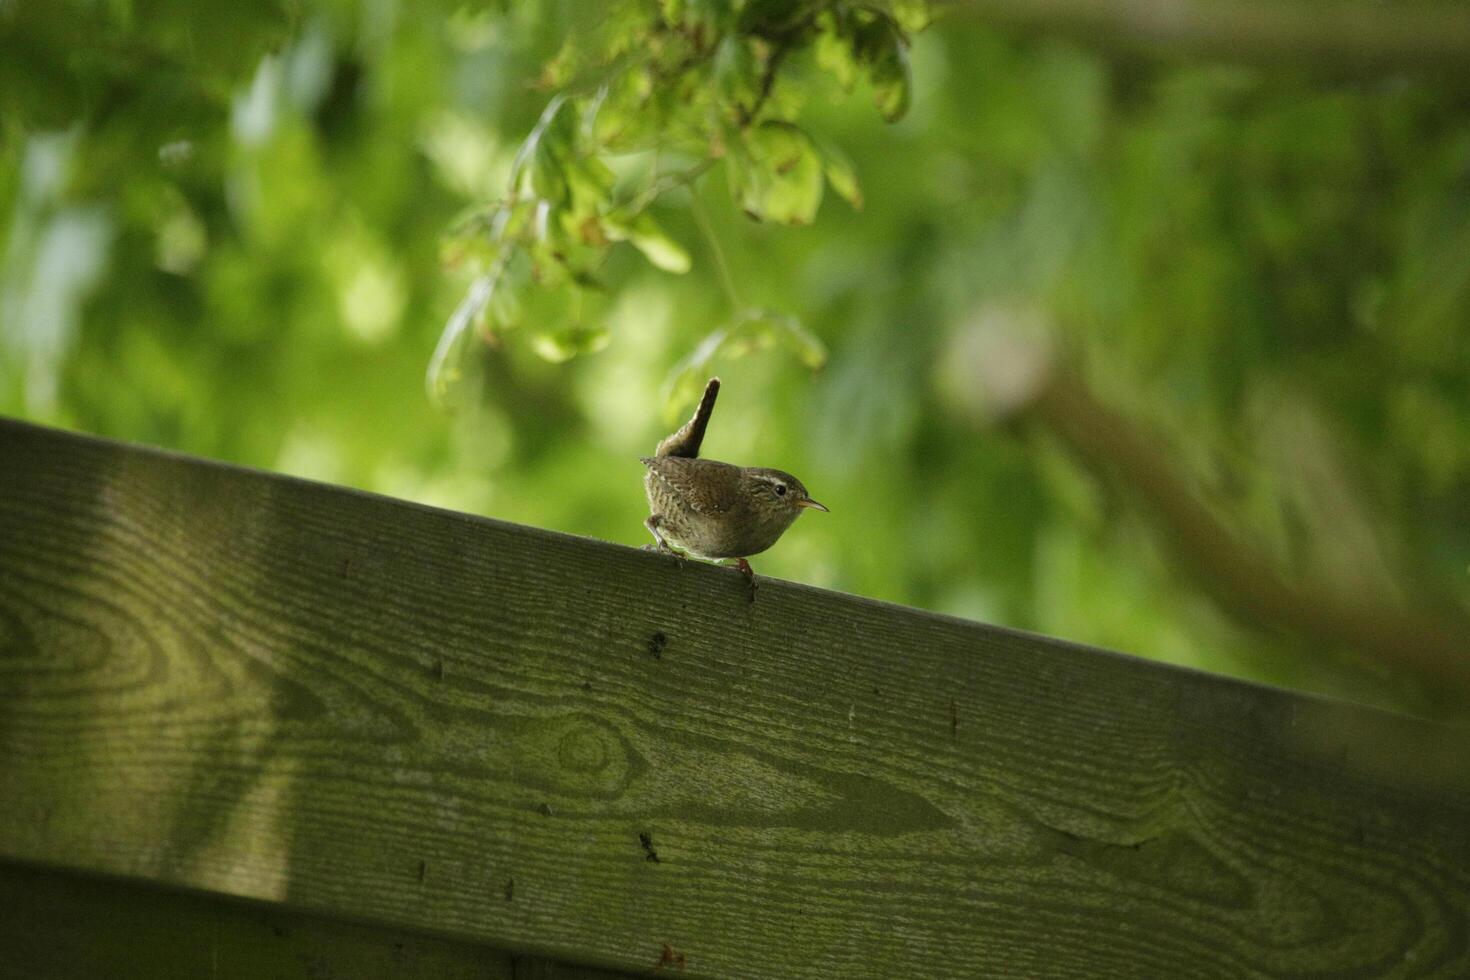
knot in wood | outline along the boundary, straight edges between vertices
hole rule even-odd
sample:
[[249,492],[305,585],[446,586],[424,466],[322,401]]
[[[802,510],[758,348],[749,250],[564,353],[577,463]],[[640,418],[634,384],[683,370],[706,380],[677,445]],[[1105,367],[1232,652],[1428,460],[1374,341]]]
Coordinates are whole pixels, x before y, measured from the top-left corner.
[[608,743],[610,735],[592,723],[582,722],[574,726],[562,736],[558,748],[558,761],[565,770],[581,775],[596,775],[608,766],[612,753],[612,748]]

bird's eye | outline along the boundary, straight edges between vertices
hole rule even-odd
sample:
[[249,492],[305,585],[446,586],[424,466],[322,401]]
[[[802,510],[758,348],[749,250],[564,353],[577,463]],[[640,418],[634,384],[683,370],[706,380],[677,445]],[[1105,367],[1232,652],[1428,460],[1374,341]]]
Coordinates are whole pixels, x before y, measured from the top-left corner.
[[784,496],[787,488],[781,484],[775,484],[774,490],[777,496]]

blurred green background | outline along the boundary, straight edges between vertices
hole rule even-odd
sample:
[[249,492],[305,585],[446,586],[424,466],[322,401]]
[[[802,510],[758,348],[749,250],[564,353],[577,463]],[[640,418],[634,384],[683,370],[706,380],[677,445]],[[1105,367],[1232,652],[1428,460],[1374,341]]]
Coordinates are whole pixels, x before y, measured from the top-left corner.
[[[909,112],[886,123],[865,80],[846,94],[807,52],[782,63],[771,104],[850,155],[864,198],[860,211],[829,192],[810,226],[751,221],[732,200],[727,166],[659,197],[649,212],[692,261],[685,275],[657,268],[627,244],[610,248],[592,312],[550,304],[457,349],[459,379],[440,402],[426,395],[425,367],[476,271],[452,260],[453,229],[504,196],[516,154],[553,94],[547,68],[604,8],[583,4],[143,2],[0,3],[0,413],[636,546],[646,512],[639,461],[690,405],[671,384],[682,361],[747,307],[793,318],[828,351],[820,371],[782,345],[722,351],[706,365],[726,382],[704,451],[719,459],[791,469],[833,513],[807,516],[755,565],[757,572],[1081,641],[1153,658],[1418,711],[1464,711],[1465,602],[1470,545],[1470,99],[1462,87],[1390,73],[1347,79],[1291,68],[1194,63],[993,30],[974,17],[944,16],[912,38]],[[1074,399],[1033,406],[1038,360]],[[586,352],[566,360],[568,316]]]

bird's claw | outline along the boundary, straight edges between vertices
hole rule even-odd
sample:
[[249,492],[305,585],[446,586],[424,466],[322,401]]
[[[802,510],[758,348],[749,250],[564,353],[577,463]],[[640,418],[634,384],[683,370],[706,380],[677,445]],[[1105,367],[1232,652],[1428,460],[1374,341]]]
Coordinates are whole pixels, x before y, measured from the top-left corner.
[[682,568],[688,560],[687,556],[663,542],[655,544],[646,544],[642,546],[640,550],[668,555],[675,559],[677,567]]
[[746,577],[749,589],[749,602],[753,604],[756,598],[757,583],[757,579],[752,567],[746,559],[742,558],[738,558],[733,560],[733,566],[738,570]]
[[651,545],[645,544],[642,550],[662,552],[672,555],[677,561],[677,567],[682,568],[686,558],[684,554],[670,546],[659,529],[662,525],[662,519],[660,515],[651,515],[645,522],[645,526],[654,536],[656,544]]

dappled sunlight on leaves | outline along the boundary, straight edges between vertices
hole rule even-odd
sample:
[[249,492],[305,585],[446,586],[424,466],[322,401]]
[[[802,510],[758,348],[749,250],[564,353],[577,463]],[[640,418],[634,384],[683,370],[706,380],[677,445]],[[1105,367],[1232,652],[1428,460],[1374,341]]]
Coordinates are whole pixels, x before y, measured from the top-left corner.
[[[692,267],[690,251],[657,222],[649,207],[670,191],[687,186],[693,195],[704,172],[722,162],[736,206],[754,221],[807,226],[815,220],[827,182],[855,208],[863,205],[856,170],[842,149],[828,137],[813,137],[795,123],[801,104],[777,89],[788,62],[814,46],[820,63],[846,87],[860,74],[869,79],[882,117],[894,122],[906,113],[912,88],[906,27],[928,22],[922,3],[904,3],[898,11],[801,3],[787,8],[679,3],[662,5],[657,16],[620,5],[612,16],[618,29],[603,26],[589,37],[572,34],[545,65],[538,85],[554,92],[515,155],[501,200],[485,205],[487,214],[510,215],[527,208],[533,218],[522,224],[501,219],[458,224],[445,257],[454,265],[480,253],[486,265],[448,321],[429,369],[428,391],[440,400],[460,373],[459,361],[474,354],[467,332],[476,324],[498,333],[483,315],[519,250],[532,256],[534,281],[548,289],[616,288],[603,275],[612,244],[630,242],[655,268],[679,275]],[[601,349],[601,344],[555,338],[595,336],[598,328],[582,323],[545,326],[532,348],[556,362]],[[459,130],[443,128],[431,151],[445,159]],[[693,160],[679,170],[660,169],[663,152]],[[806,341],[797,350],[810,363],[815,345]],[[627,167],[629,157],[651,165]]]
[[1348,642],[1281,627],[1220,597],[1125,459],[1096,459],[1033,403],[1058,377],[1154,451],[1197,507],[1287,586],[1459,622],[1470,599],[1470,126],[1457,91],[1411,74],[1348,84],[1306,72],[1122,56],[1049,37],[1022,39],[903,0],[866,4],[657,3],[335,6],[307,15],[210,1],[145,18],[62,3],[17,5],[0,78],[0,411],[636,545],[646,540],[639,462],[716,373],[726,381],[708,445],[733,461],[789,468],[834,512],[799,524],[757,564],[760,572],[1032,628],[1215,670],[1422,708],[1412,684],[1388,685]]

